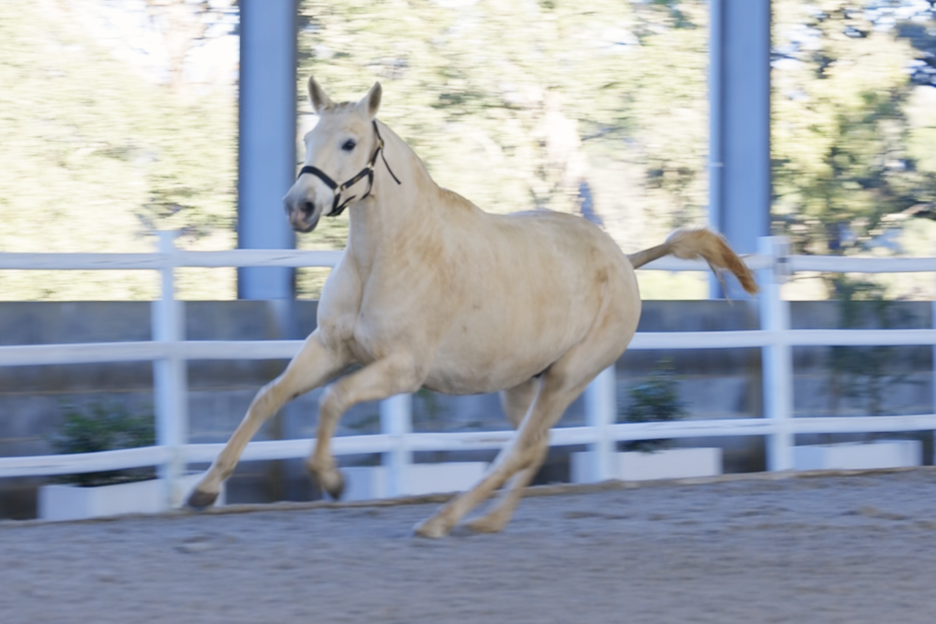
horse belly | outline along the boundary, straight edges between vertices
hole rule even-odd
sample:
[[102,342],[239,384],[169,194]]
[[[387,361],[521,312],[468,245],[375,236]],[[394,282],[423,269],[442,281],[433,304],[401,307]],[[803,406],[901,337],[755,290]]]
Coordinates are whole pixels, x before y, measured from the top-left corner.
[[513,387],[542,372],[562,356],[565,351],[583,337],[590,324],[589,301],[571,301],[558,295],[547,307],[529,305],[516,301],[511,302],[509,314],[499,305],[484,306],[461,315],[454,320],[434,359],[426,384],[430,388],[452,394],[467,394],[491,392]]
[[500,365],[486,366],[464,360],[460,362],[452,361],[444,361],[433,367],[424,383],[425,387],[435,391],[453,395],[481,394],[495,392],[516,386],[544,370],[547,365],[539,369],[524,362],[505,362]]

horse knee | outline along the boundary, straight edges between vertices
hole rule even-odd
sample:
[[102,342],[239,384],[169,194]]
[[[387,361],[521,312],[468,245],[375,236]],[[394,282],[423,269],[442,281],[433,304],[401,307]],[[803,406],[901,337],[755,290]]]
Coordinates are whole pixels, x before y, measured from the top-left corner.
[[279,397],[282,377],[279,377],[260,388],[252,401],[249,409],[249,413],[258,415],[265,419],[269,417],[285,402]]
[[346,408],[345,394],[337,384],[332,384],[325,387],[318,401],[320,422],[323,420],[330,420],[342,414]]

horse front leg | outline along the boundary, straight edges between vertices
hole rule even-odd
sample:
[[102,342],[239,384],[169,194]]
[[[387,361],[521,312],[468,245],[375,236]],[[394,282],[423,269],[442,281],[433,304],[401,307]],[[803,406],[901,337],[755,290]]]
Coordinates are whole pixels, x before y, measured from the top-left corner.
[[344,491],[344,478],[338,470],[331,448],[330,443],[340,419],[348,409],[362,402],[381,400],[397,394],[416,392],[422,385],[426,375],[410,356],[394,355],[377,361],[339,380],[327,387],[320,400],[318,430],[314,449],[306,461],[306,466],[321,488],[337,500]]
[[279,410],[285,403],[323,384],[349,366],[351,362],[350,356],[343,347],[333,349],[326,345],[318,328],[306,340],[301,349],[281,375],[261,389],[254,398],[245,416],[225,447],[188,498],[187,505],[197,510],[209,506],[216,500],[222,484],[233,472],[247,444],[263,423]]

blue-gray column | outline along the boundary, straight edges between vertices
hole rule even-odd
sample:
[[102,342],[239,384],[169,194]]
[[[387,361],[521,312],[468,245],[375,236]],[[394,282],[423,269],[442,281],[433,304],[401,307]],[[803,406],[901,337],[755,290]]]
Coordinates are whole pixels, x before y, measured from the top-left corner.
[[[770,218],[770,0],[711,0],[710,81],[710,184],[709,215],[711,225],[725,235],[733,247],[740,253],[756,253],[758,248],[758,237],[769,235]],[[722,297],[718,283],[713,278],[711,291],[714,298]],[[732,298],[743,297],[741,288],[728,287]]]
[[[296,171],[296,0],[240,0],[240,53],[239,116],[238,247],[246,249],[285,249],[294,247],[295,240],[283,210],[282,199],[293,182]],[[287,268],[241,268],[238,273],[238,297],[244,299],[291,299],[294,295],[294,271]]]

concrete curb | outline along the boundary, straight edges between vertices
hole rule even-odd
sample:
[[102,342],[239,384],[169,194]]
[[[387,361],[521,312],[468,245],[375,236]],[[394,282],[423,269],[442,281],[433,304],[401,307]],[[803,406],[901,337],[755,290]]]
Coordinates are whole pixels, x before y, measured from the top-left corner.
[[[865,470],[786,471],[782,472],[740,473],[698,478],[632,482],[613,480],[592,484],[557,484],[527,487],[523,497],[556,496],[594,493],[655,487],[690,486],[742,482],[771,482],[795,479],[844,478],[914,472],[930,473],[936,478],[936,465],[921,467]],[[198,511],[184,509],[151,515],[129,515],[73,521],[74,524],[112,522],[127,518],[170,518],[270,512],[333,509],[379,508],[426,504],[440,504],[449,501],[459,493],[455,492],[364,501],[345,502],[324,500],[305,502],[290,502],[286,501],[263,504],[238,504]],[[39,520],[0,520],[0,529],[7,527],[42,526],[50,523]]]

